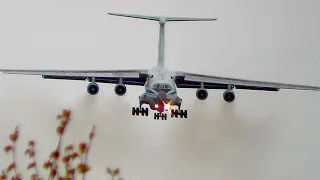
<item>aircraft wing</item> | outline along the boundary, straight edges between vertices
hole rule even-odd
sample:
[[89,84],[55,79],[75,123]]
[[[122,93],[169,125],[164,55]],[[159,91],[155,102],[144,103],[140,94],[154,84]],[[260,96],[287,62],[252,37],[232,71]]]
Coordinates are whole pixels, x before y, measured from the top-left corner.
[[211,76],[184,72],[177,72],[177,77],[179,77],[176,82],[178,88],[199,88],[203,81],[204,88],[211,89],[228,89],[229,84],[232,88],[249,90],[272,91],[278,91],[281,89],[285,89],[306,90],[319,91],[320,87],[315,86],[301,85],[293,84],[289,84],[274,82],[260,81],[241,79],[232,78],[215,76]]
[[104,83],[117,84],[122,77],[123,84],[132,85],[142,86],[146,83],[146,78],[147,70],[141,69],[143,70],[29,70],[7,69],[2,69],[1,72],[5,74],[9,74],[32,75],[41,75],[43,79],[48,79],[71,80],[83,80],[83,81],[87,80],[91,82],[93,77],[95,78],[95,82],[100,83]]

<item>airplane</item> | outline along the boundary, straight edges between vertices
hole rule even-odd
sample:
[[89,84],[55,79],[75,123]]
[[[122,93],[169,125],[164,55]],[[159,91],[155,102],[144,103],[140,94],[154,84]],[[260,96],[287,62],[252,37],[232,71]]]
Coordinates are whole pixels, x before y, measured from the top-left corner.
[[121,96],[126,95],[126,85],[140,86],[144,86],[145,90],[139,97],[139,106],[132,108],[132,116],[148,116],[149,112],[149,107],[143,108],[142,105],[148,105],[154,112],[154,120],[167,120],[167,113],[170,113],[172,118],[187,118],[188,115],[187,110],[181,110],[182,98],[177,95],[177,90],[181,88],[196,89],[196,97],[200,100],[206,100],[208,96],[208,89],[224,89],[223,98],[225,102],[230,103],[235,100],[235,96],[234,89],[265,91],[271,91],[276,92],[282,89],[306,90],[319,91],[320,87],[294,84],[289,84],[273,82],[249,80],[201,74],[190,73],[182,71],[176,71],[170,70],[164,65],[165,45],[165,26],[167,22],[192,21],[214,21],[218,18],[196,18],[174,17],[155,16],[131,14],[112,13],[108,12],[109,15],[114,16],[140,19],[144,20],[157,21],[159,24],[159,32],[157,66],[149,69],[100,70],[33,70],[11,69],[2,69],[1,72],[5,74],[40,75],[45,79],[70,80],[76,80],[89,81],[87,88],[87,92],[91,95],[96,95],[99,91],[99,85],[96,83],[104,83],[115,84],[114,91],[116,95]]

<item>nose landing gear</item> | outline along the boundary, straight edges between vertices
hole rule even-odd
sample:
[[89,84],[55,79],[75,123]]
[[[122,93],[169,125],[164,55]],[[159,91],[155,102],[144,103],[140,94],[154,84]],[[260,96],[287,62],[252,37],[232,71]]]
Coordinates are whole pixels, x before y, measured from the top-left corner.
[[167,120],[167,114],[163,113],[154,113],[154,118],[155,120],[159,120],[160,117],[162,120]]

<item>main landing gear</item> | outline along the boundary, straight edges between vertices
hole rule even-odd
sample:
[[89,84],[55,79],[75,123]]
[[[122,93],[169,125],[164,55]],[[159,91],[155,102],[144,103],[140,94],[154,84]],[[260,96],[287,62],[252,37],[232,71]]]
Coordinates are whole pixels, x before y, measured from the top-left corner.
[[[135,116],[140,116],[138,115],[144,116],[148,116],[149,109],[148,108],[136,107],[132,107],[132,115]],[[187,119],[187,110],[179,110],[181,109],[175,110],[171,109],[171,117],[174,118],[178,118],[178,117]],[[154,113],[154,119],[157,120],[161,119],[163,120],[167,120],[167,114],[165,113],[161,113],[158,112]]]
[[148,116],[148,108],[134,107],[132,107],[132,115],[135,116],[135,115],[138,116],[141,114],[141,116]]
[[[171,116],[172,118],[176,118],[180,117],[181,118],[185,118],[186,120],[187,116],[187,110],[175,110],[171,109]],[[163,120],[167,120],[167,114],[163,113],[154,113],[154,119],[157,119],[157,121],[160,117]]]
[[187,110],[182,110],[178,109],[180,110],[175,110],[171,109],[171,117],[174,118],[172,117],[177,118],[178,118],[179,115],[180,117],[181,118],[185,118],[186,120],[187,116]]

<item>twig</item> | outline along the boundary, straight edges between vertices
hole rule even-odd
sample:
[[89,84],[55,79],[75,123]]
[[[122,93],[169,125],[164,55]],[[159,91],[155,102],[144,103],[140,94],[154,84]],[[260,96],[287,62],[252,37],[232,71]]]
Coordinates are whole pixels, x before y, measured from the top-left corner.
[[[81,164],[83,164],[87,165],[88,155],[91,145],[93,139],[95,135],[95,127],[94,125],[91,132],[90,132],[88,145],[86,150],[85,153],[84,157],[84,161],[81,160]],[[86,173],[83,173],[82,180],[85,180]]]

